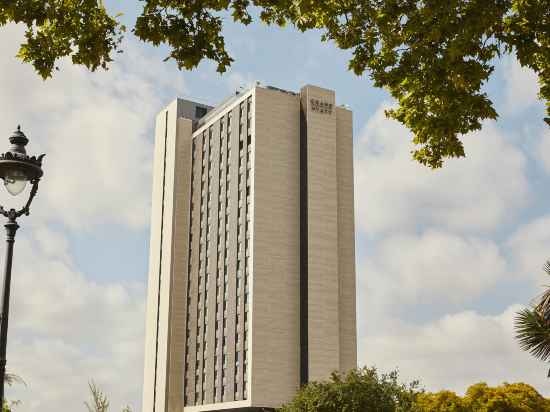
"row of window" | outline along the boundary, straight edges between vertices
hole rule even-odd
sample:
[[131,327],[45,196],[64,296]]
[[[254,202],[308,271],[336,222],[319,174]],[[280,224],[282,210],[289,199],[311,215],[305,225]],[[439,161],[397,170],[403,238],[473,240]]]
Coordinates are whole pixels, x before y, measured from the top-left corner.
[[[196,210],[193,197],[195,184],[194,175],[196,158],[200,153],[194,140],[192,156],[191,225],[196,221],[195,214],[199,212],[198,273],[197,308],[191,307],[191,288],[188,288],[187,305],[186,382],[190,383],[195,378],[195,396],[192,402],[189,398],[189,387],[186,387],[185,405],[206,403],[205,392],[207,379],[208,343],[208,291],[211,266],[210,245],[211,236],[217,236],[216,249],[217,267],[224,270],[216,270],[216,289],[215,354],[222,353],[221,362],[218,356],[214,355],[214,402],[224,399],[227,393],[227,326],[229,278],[227,252],[230,245],[229,241],[231,209],[229,205],[231,194],[232,151],[230,146],[232,113],[227,116],[227,129],[223,117],[219,125],[219,188],[217,222],[218,227],[217,234],[212,231],[212,210],[213,150],[213,128],[208,129],[208,141],[204,132],[202,136],[202,162],[200,166],[200,208]],[[250,161],[247,157],[251,150],[250,114],[251,101],[249,97],[246,123],[243,114],[243,104],[240,105],[239,130],[238,187],[237,228],[237,253],[235,322],[234,373],[234,400],[246,399],[248,329],[250,232]],[[190,326],[190,313],[194,309],[197,317],[196,338],[192,341],[192,332]],[[189,368],[191,356],[192,343],[195,344],[195,373]],[[189,245],[189,263],[191,260],[194,228],[190,226]],[[190,262],[188,270],[188,284],[191,284],[193,269]],[[244,147],[245,143],[247,147],[246,156],[246,173],[242,173],[245,157]],[[245,122],[247,132],[245,141],[243,131]],[[243,387],[239,387],[239,381],[244,382]],[[246,203],[242,201],[243,194],[246,198]]]
[[[248,333],[248,296],[250,268],[249,265],[249,242],[250,236],[249,232],[250,212],[250,165],[249,156],[251,144],[250,117],[248,117],[246,139],[243,132],[244,115],[243,117],[243,103],[241,103],[239,109],[240,116],[239,133],[238,185],[238,203],[239,207],[237,216],[238,222],[237,250],[238,264],[236,311],[237,317],[235,336],[239,335],[241,325],[244,323],[244,348],[239,346],[239,341],[235,342],[236,377],[238,376],[239,370],[239,351],[241,351],[243,359],[243,365],[242,376],[243,388],[239,388],[237,384],[240,379],[235,378],[235,399],[237,400],[240,393],[239,389],[242,389],[242,399],[246,399],[247,395],[246,391],[247,373],[246,369],[247,365],[248,346],[246,341]],[[244,259],[244,279],[240,276],[239,269]],[[247,113],[250,114],[251,98],[246,101],[247,107]],[[244,293],[244,305],[241,305],[241,289]],[[242,198],[244,193],[247,201],[243,205]],[[244,238],[245,250],[242,249],[243,239],[243,231],[244,233]],[[244,165],[246,165],[246,173],[243,173]],[[244,149],[245,142],[247,147],[246,153]],[[244,319],[241,320],[241,312]]]

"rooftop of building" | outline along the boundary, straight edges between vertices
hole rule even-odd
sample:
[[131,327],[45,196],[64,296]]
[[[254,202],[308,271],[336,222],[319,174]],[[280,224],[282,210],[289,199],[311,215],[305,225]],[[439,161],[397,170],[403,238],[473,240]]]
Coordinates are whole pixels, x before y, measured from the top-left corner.
[[[208,122],[211,118],[215,116],[236,101],[242,97],[242,95],[247,93],[253,89],[259,87],[271,90],[278,91],[282,93],[286,93],[292,95],[297,96],[300,94],[297,92],[291,91],[269,85],[263,85],[261,82],[257,81],[253,84],[250,84],[246,86],[242,86],[236,90],[234,95],[229,96],[223,100],[205,115],[205,116],[198,120],[197,128],[199,128]],[[349,110],[349,106],[345,104],[338,105],[338,106]]]

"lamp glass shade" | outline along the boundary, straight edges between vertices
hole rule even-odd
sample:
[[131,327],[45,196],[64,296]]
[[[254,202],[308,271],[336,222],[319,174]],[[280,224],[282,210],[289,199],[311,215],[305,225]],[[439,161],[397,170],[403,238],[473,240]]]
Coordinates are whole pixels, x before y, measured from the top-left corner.
[[28,180],[28,178],[24,173],[19,170],[12,170],[8,171],[4,177],[4,184],[7,190],[11,195],[16,196],[22,192],[25,188]]

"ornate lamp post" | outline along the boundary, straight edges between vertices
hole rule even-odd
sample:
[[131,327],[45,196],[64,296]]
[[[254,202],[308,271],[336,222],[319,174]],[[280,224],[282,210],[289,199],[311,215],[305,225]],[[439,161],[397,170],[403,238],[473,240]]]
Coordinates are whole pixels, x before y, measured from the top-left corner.
[[7,190],[11,195],[16,196],[22,193],[28,182],[32,185],[29,196],[24,206],[19,211],[12,208],[7,210],[0,206],[0,214],[6,217],[7,221],[4,226],[6,230],[6,248],[5,269],[1,302],[0,333],[0,411],[3,407],[4,399],[4,383],[6,367],[6,351],[8,324],[10,290],[13,249],[16,231],[19,227],[16,221],[18,217],[29,214],[30,205],[37,192],[39,180],[43,174],[41,166],[44,154],[37,157],[27,155],[25,147],[29,141],[18,125],[17,129],[9,139],[11,144],[8,151],[0,155],[0,176]]

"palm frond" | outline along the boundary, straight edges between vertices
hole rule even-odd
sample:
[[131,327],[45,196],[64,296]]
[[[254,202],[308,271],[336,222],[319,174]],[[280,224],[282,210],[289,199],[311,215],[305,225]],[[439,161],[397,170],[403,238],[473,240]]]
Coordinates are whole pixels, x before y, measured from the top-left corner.
[[534,305],[534,309],[539,315],[543,320],[548,327],[550,327],[550,289],[548,289],[543,293],[541,294]]
[[533,356],[543,361],[550,359],[550,327],[542,314],[536,309],[530,309],[526,308],[517,313],[514,321],[516,332],[516,338],[519,342],[521,348],[526,351],[530,352]]
[[107,412],[109,407],[109,402],[107,397],[96,385],[93,380],[89,382],[89,388],[91,393],[92,403],[85,402],[85,406],[86,406],[89,412]]
[[[537,312],[544,320],[550,328],[550,286],[545,286],[546,290],[537,297],[531,304]],[[543,266],[543,270],[550,276],[550,260],[547,260]]]
[[11,373],[6,373],[5,375],[4,382],[9,386],[11,386],[15,383],[19,383],[24,385],[27,386],[26,382],[19,376],[15,374]]

